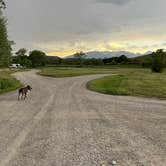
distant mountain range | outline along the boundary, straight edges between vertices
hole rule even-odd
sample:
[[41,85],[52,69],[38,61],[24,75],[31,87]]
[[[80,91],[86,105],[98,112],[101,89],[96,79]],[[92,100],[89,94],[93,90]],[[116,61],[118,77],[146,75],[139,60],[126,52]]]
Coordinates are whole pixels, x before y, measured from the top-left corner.
[[[122,55],[124,55],[128,57],[129,58],[141,56],[143,54],[138,53],[134,53],[126,51],[103,51],[105,52],[97,51],[91,51],[93,52],[88,52],[86,53],[86,57],[87,59],[94,58],[98,59],[101,58],[101,59],[114,57],[118,57]],[[67,56],[66,58],[72,58],[75,56],[73,55],[69,55],[71,56]]]

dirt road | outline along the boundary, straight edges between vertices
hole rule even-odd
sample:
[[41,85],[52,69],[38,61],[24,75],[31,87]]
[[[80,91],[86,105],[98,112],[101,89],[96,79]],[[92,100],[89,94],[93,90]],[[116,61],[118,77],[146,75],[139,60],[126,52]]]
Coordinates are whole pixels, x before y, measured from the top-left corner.
[[24,83],[32,85],[33,89],[26,101],[17,101],[17,93],[13,92],[0,96],[0,166],[110,166],[114,159],[118,166],[166,166],[166,101],[162,101],[151,99],[147,99],[132,97],[109,96],[89,91],[85,88],[86,82],[95,78],[101,77],[103,75],[74,77],[70,78],[49,78],[36,75],[34,71],[22,72],[14,75]]

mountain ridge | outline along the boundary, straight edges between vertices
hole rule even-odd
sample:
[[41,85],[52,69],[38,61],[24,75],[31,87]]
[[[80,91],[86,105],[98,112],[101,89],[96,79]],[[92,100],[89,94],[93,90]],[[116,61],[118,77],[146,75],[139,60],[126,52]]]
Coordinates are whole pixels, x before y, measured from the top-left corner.
[[[134,53],[127,51],[93,51],[85,53],[86,55],[86,57],[84,58],[91,59],[89,58],[102,59],[114,57],[118,57],[122,55],[124,55],[128,57],[129,58],[136,57],[144,55],[139,53]],[[75,55],[70,55],[66,57],[64,58],[73,58],[74,56]]]

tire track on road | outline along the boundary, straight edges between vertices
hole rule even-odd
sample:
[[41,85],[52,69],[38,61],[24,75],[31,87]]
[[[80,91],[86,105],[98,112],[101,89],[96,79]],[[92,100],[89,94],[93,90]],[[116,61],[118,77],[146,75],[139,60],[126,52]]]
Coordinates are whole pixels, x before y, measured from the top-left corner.
[[25,128],[24,129],[13,142],[7,149],[6,151],[7,153],[6,159],[5,157],[3,161],[1,161],[0,166],[6,166],[13,158],[17,153],[17,151],[26,138],[27,136],[31,131],[38,123],[44,116],[47,112],[52,104],[54,100],[55,95],[51,95],[46,103],[42,108],[40,112],[33,118],[32,122],[30,122],[28,126]]

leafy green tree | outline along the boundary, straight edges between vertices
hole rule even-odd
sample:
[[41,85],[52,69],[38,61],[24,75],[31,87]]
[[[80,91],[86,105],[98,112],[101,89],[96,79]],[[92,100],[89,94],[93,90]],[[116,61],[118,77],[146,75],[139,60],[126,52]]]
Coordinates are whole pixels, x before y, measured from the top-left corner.
[[22,48],[20,49],[16,52],[17,57],[18,56],[28,56],[26,55],[27,51],[25,48]]
[[2,0],[0,0],[0,9],[5,9],[6,7],[6,5],[4,1]]
[[28,68],[32,67],[32,63],[30,59],[27,57],[23,59],[22,60],[20,64],[25,67],[29,67]]
[[25,67],[31,67],[32,66],[32,62],[31,61],[27,55],[26,52],[27,54],[27,50],[24,48],[19,49],[15,54],[17,55],[12,58],[12,63],[20,64]]
[[165,56],[165,52],[161,49],[157,50],[157,51],[152,53],[151,68],[152,72],[154,72],[161,73],[163,70],[164,65],[163,64],[163,56]]
[[27,50],[26,52],[26,49],[22,48],[20,49],[15,53],[16,55],[15,57],[14,55],[12,62],[15,63],[16,63],[20,64],[24,66],[25,64],[24,63],[24,59],[28,59],[27,55],[26,54]]
[[125,63],[129,61],[130,60],[126,57],[128,56],[122,55],[119,57],[118,56],[117,62],[120,63]]
[[46,54],[43,52],[38,50],[34,50],[32,51],[31,51],[29,55],[29,59],[31,60],[32,64],[33,67],[44,66],[46,65],[47,61]]
[[76,52],[78,53],[74,54],[74,58],[77,59],[79,65],[82,66],[83,62],[83,60],[86,56],[86,54],[85,53],[81,51],[82,52]]
[[7,29],[6,26],[7,22],[4,16],[3,15],[2,10],[6,8],[6,6],[3,0],[0,0],[0,67],[7,66],[9,65],[11,57],[11,43],[8,39]]
[[118,61],[119,57],[113,57],[109,58],[103,59],[103,63],[105,64],[109,64],[114,65],[118,64]]

